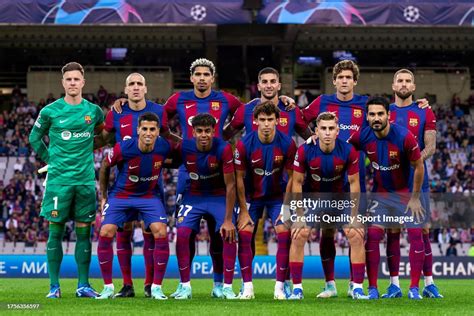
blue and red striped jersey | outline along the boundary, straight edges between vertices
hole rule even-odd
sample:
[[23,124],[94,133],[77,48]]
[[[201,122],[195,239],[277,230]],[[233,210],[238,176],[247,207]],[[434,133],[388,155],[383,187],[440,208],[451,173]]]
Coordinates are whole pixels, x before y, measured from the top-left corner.
[[299,147],[295,158],[293,170],[306,175],[303,187],[303,192],[328,192],[341,193],[348,189],[345,185],[345,180],[348,175],[353,175],[359,173],[359,155],[353,146],[339,139],[336,139],[336,145],[332,152],[328,153],[323,152],[319,145],[319,140],[314,144],[304,144]]
[[390,124],[390,129],[388,135],[381,139],[377,138],[373,130],[369,127],[365,128],[360,132],[354,134],[350,141],[356,148],[365,152],[370,160],[375,172],[375,179],[372,192],[409,192],[409,185],[408,181],[411,167],[410,162],[414,162],[421,158],[420,149],[418,144],[413,134],[405,128],[396,124]]
[[243,106],[242,102],[232,95],[225,92],[212,90],[209,96],[205,98],[197,98],[193,90],[189,91],[179,92],[172,95],[165,104],[165,108],[170,119],[177,113],[179,122],[181,127],[183,139],[189,139],[193,137],[192,132],[192,127],[191,122],[193,117],[201,113],[210,113],[217,121],[215,128],[215,137],[221,138],[225,122],[228,116],[234,114],[238,107]]
[[114,132],[116,141],[117,142],[128,139],[132,137],[137,137],[138,117],[147,112],[155,113],[160,118],[160,130],[163,131],[168,130],[168,118],[164,106],[155,103],[151,101],[146,101],[146,105],[145,108],[139,111],[132,110],[128,105],[128,103],[125,103],[122,109],[122,113],[118,113],[112,110],[107,113],[104,129],[109,132]]
[[[325,112],[334,112],[338,118],[340,131],[339,132],[338,138],[344,141],[348,141],[352,134],[369,126],[366,119],[366,104],[368,100],[368,97],[355,94],[351,101],[342,101],[338,99],[336,94],[329,95],[323,94],[317,98],[302,111],[306,122],[310,123],[315,120],[320,113]],[[359,162],[360,182],[361,192],[365,192],[365,155],[361,152],[359,156]]]
[[159,197],[158,181],[163,163],[166,158],[170,153],[171,147],[167,140],[161,137],[157,138],[152,152],[146,153],[141,152],[138,146],[138,138],[135,137],[118,143],[117,142],[106,158],[111,167],[117,164],[118,170],[115,182],[109,193],[109,197],[124,198],[136,197],[145,198]]
[[270,144],[263,144],[258,137],[258,131],[252,131],[245,136],[237,143],[234,155],[236,169],[242,171],[246,171],[245,182],[246,193],[248,199],[271,198],[282,198],[286,188],[286,182],[283,176],[283,170],[291,170],[296,152],[296,146],[292,138],[277,130],[274,139]]
[[[395,104],[390,104],[390,121],[406,128],[414,135],[420,147],[421,152],[425,148],[424,137],[425,131],[436,130],[436,118],[433,112],[430,108],[420,109],[415,101],[411,105],[404,107],[400,107]],[[427,191],[429,188],[428,172],[426,172],[426,164],[424,161],[425,169],[423,188]],[[412,170],[409,181],[409,187],[412,188],[413,183],[413,170]]]
[[190,181],[189,192],[192,195],[202,195],[206,196],[210,195],[217,196],[221,196],[226,194],[226,188],[224,180],[224,174],[234,173],[234,166],[232,148],[230,144],[218,138],[213,138],[213,142],[211,150],[206,152],[199,151],[197,147],[195,138],[183,140],[178,146],[177,150],[189,174]]
[[[296,133],[303,135],[307,128],[307,124],[299,107],[289,111],[285,110],[285,106],[280,99],[277,106],[280,110],[280,117],[278,121],[277,129],[286,135],[291,137]],[[261,99],[259,98],[251,101],[243,106],[238,108],[229,124],[235,129],[240,130],[245,127],[246,132],[252,131],[256,131],[258,127],[254,120],[253,113],[255,107],[261,103]]]

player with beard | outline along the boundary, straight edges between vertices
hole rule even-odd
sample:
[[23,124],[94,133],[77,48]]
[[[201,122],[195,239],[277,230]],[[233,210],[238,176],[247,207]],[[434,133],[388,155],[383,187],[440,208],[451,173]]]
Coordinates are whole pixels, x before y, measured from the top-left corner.
[[[430,158],[434,153],[436,149],[436,118],[433,112],[430,108],[424,109],[420,109],[413,100],[413,94],[416,88],[414,74],[410,71],[406,69],[400,69],[395,73],[392,85],[392,89],[395,94],[395,102],[390,105],[390,121],[405,127],[413,133],[419,144],[426,171],[426,160]],[[390,275],[390,285],[387,290],[387,293],[382,295],[382,298],[389,298],[402,297],[399,281],[400,249],[400,229],[393,228],[387,231],[387,258]],[[425,283],[425,287],[423,291],[423,296],[431,298],[443,298],[434,282],[432,271],[433,259],[429,234],[429,224],[423,228],[423,240],[425,252],[425,257],[423,267],[423,272]],[[429,184],[428,173],[425,172],[422,189],[421,203],[428,215],[430,213],[429,192]],[[410,177],[410,189],[412,189],[413,183],[413,168]]]

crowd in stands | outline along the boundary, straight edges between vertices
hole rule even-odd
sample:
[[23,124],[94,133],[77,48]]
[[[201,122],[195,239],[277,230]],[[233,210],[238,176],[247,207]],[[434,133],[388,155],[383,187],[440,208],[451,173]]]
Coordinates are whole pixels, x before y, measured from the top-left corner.
[[[48,236],[48,223],[39,216],[43,192],[44,175],[38,175],[37,170],[45,164],[36,160],[28,141],[28,136],[40,110],[55,99],[52,93],[37,103],[29,102],[19,89],[13,89],[9,109],[0,113],[0,157],[26,157],[25,162],[15,161],[13,177],[6,183],[4,178],[0,178],[0,240],[11,241],[23,241],[29,246],[41,241],[46,241]],[[433,103],[433,109],[438,119],[437,128],[437,148],[433,157],[428,163],[431,193],[450,193],[454,196],[459,195],[467,195],[473,192],[474,132],[469,111],[474,105],[474,93],[464,104],[455,96],[450,106],[438,106]],[[463,222],[470,212],[470,205],[460,204],[455,208],[460,212],[445,214],[442,211],[448,202],[444,197],[439,198],[441,205],[436,200],[436,194],[432,194],[434,198],[433,220],[441,227],[452,227]],[[170,217],[169,240],[174,241],[176,237],[173,215],[175,210],[177,170],[164,170],[163,176],[165,187],[165,206]],[[473,239],[473,228],[460,226],[464,228],[447,230],[438,229],[433,231],[432,241],[440,243],[469,243]],[[120,95],[108,93],[102,85],[96,94],[86,94],[85,98],[100,105],[106,114],[110,106]],[[276,241],[276,235],[270,221],[266,220],[264,224],[264,239],[266,243]],[[102,149],[93,153],[97,172],[101,162],[108,149]],[[209,241],[209,235],[206,224],[203,222],[200,233],[196,236],[198,241]],[[348,247],[347,240],[342,232],[338,232],[335,242],[343,249]],[[71,221],[66,228],[65,240],[75,240],[73,224]],[[138,225],[134,233],[135,246],[140,246],[144,239]],[[97,241],[101,215],[98,213],[92,238]],[[173,132],[180,134],[178,121],[171,119],[169,124]],[[309,242],[319,242],[319,232],[313,228]],[[373,181],[369,176],[367,180],[369,188]],[[452,203],[459,203],[460,199],[453,198]],[[163,105],[164,100],[155,100]]]

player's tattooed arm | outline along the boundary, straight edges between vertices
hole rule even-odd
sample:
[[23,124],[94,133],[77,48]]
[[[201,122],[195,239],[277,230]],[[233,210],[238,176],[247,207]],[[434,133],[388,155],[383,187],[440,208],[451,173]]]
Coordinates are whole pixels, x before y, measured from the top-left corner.
[[422,159],[424,161],[428,159],[435,153],[436,149],[436,131],[434,130],[428,130],[424,132],[424,139],[425,147],[421,153]]
[[350,187],[350,194],[351,200],[355,202],[350,204],[354,207],[352,207],[351,212],[351,216],[357,216],[359,207],[360,195],[361,190],[360,188],[359,173],[356,173],[352,175],[348,175],[348,179]]
[[110,165],[107,159],[107,157],[105,157],[102,162],[101,167],[99,173],[100,196],[101,205],[101,209],[102,211],[104,205],[107,198],[110,173],[110,169],[111,169]]
[[236,238],[236,232],[235,227],[232,221],[233,215],[233,210],[235,205],[236,197],[236,191],[235,176],[234,171],[230,173],[224,173],[224,180],[226,188],[226,211],[224,221],[220,229],[220,233],[222,237],[230,242],[235,242]]
[[223,139],[227,141],[236,135],[239,131],[239,130],[235,128],[229,123],[224,127],[223,134]]
[[161,136],[175,143],[179,143],[182,141],[182,137],[179,136],[171,132],[169,128],[168,129],[160,131],[160,136]]

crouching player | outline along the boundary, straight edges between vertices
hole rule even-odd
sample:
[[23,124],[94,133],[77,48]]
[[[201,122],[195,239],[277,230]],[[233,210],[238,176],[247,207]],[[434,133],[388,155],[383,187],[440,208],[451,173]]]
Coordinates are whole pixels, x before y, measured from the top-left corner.
[[[240,210],[238,222],[239,234],[239,260],[244,286],[240,299],[250,299],[254,297],[252,281],[252,261],[253,257],[251,245],[252,235],[254,229],[253,224],[261,218],[265,206],[277,233],[278,243],[276,258],[276,281],[274,295],[275,300],[288,298],[284,292],[284,284],[288,269],[290,238],[290,231],[281,221],[279,217],[283,202],[284,192],[291,188],[292,166],[296,150],[296,145],[292,139],[276,129],[277,122],[280,110],[269,100],[256,106],[253,113],[254,120],[258,126],[257,131],[250,132],[241,140],[237,144],[234,156],[237,172],[237,188]],[[284,180],[283,173],[286,168],[289,178],[288,185]],[[246,197],[250,205],[247,210]]]
[[234,166],[232,148],[230,144],[218,138],[214,137],[216,121],[214,117],[206,113],[201,113],[192,118],[193,138],[183,140],[177,151],[189,174],[190,182],[189,188],[184,194],[177,216],[177,239],[176,250],[181,282],[181,286],[174,297],[179,300],[192,298],[192,291],[190,283],[190,269],[191,265],[189,243],[193,232],[199,232],[201,217],[206,216],[213,218],[216,223],[216,231],[220,231],[223,242],[224,282],[222,293],[224,298],[229,299],[237,298],[232,289],[236,256],[236,239],[233,212],[236,196]]
[[[360,190],[359,177],[359,155],[353,147],[338,138],[339,130],[337,117],[331,112],[321,112],[316,119],[316,132],[319,139],[313,144],[304,144],[299,147],[294,163],[292,192],[301,197],[301,192],[312,192],[343,193],[346,174],[350,186],[351,200],[355,202],[351,211],[353,218],[357,218],[358,203]],[[364,279],[365,267],[364,228],[355,221],[344,226],[344,231],[349,240],[351,248],[350,256],[353,281],[352,295],[353,299],[367,299],[363,292],[362,285]],[[303,299],[302,276],[304,253],[304,246],[307,241],[310,230],[303,221],[295,220],[292,226],[292,240],[290,252],[290,270],[293,281],[293,292],[289,299]],[[337,296],[334,278],[334,254],[326,254],[321,251],[323,269],[326,279],[325,291],[317,296],[324,298]],[[322,228],[322,236],[334,244],[335,228],[333,222]]]
[[[155,240],[153,255],[154,261],[154,275],[151,290],[151,298],[163,300],[168,298],[163,293],[161,287],[169,256],[169,246],[166,233],[167,223],[167,216],[162,202],[159,197],[158,181],[163,163],[170,151],[171,147],[167,141],[159,136],[160,121],[156,114],[148,112],[139,116],[137,130],[138,138],[132,138],[116,144],[108,156],[103,160],[100,172],[100,189],[103,197],[108,196],[107,200],[103,199],[101,203],[103,217],[98,246],[98,256],[100,267],[104,282],[104,289],[96,299],[103,299],[112,298],[114,294],[114,286],[112,282],[112,274],[113,252],[112,243],[118,228],[129,218],[130,212],[138,212],[143,220],[146,228],[151,230]],[[115,182],[109,194],[107,194],[110,170],[116,164],[118,168],[118,174]]]

